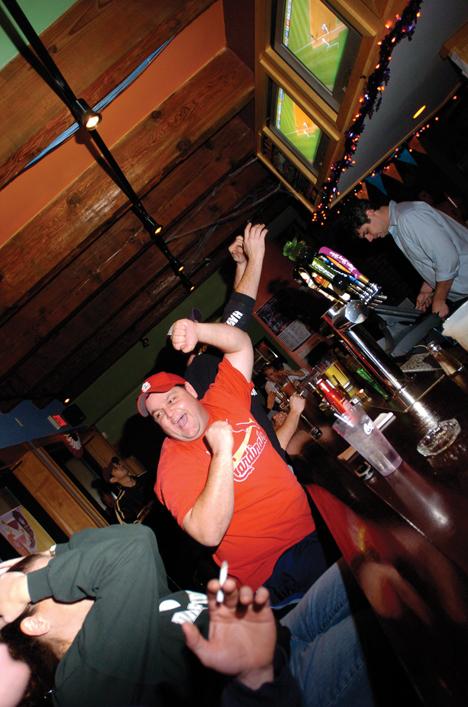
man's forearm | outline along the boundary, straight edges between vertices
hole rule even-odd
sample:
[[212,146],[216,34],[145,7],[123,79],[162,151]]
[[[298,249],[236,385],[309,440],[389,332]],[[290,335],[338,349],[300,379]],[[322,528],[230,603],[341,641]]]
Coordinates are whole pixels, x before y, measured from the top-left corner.
[[200,343],[214,346],[226,354],[230,354],[238,352],[251,347],[250,339],[246,333],[236,327],[232,327],[223,323],[196,323],[196,330],[197,336]]
[[[234,287],[237,292],[248,295],[254,299],[256,299],[263,265],[263,255],[258,255],[249,259],[243,275]],[[236,281],[237,279],[237,271],[236,273]]]
[[423,282],[420,289],[420,293],[425,294],[427,294],[432,293],[433,289],[434,289],[432,285],[431,285],[425,281],[423,281]]
[[224,353],[226,357],[234,367],[242,373],[247,380],[251,379],[253,363],[253,350],[250,338],[244,331],[237,327],[233,327],[223,323],[196,323],[196,330],[197,338],[200,343],[214,346]]
[[446,301],[449,292],[453,281],[453,279],[436,282],[431,308],[433,314],[437,314],[440,318],[444,319],[449,313],[449,308]]
[[449,280],[436,282],[436,285],[434,291],[433,301],[441,301],[445,302],[445,301],[450,290],[453,282],[453,278]]
[[0,579],[0,627],[7,623],[15,620],[26,608],[30,601],[30,596],[27,579],[27,575],[13,570],[2,575]]
[[214,453],[211,461],[206,485],[192,508],[184,518],[183,527],[192,537],[202,544],[211,547],[217,546],[221,541],[231,521],[234,507],[233,468],[232,453]]
[[244,275],[247,265],[247,261],[242,261],[244,262],[237,262],[236,265],[234,280],[234,290],[238,291],[237,290],[238,286],[242,279]]
[[298,427],[300,419],[300,413],[293,410],[290,410],[283,424],[276,430],[276,434],[278,438],[281,447],[285,450]]

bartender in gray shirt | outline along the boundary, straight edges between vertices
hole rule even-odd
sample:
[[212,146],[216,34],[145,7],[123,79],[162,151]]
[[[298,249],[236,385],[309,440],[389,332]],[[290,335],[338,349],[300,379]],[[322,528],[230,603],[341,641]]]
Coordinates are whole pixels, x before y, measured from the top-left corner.
[[453,219],[444,213],[421,201],[397,203],[391,200],[388,205],[377,206],[368,200],[362,200],[347,209],[346,220],[358,237],[371,241],[386,236],[389,232],[397,245],[421,276],[423,280],[416,302],[416,308],[424,312],[430,308],[433,313],[445,318],[449,313],[448,300],[454,302],[468,298],[468,228]]

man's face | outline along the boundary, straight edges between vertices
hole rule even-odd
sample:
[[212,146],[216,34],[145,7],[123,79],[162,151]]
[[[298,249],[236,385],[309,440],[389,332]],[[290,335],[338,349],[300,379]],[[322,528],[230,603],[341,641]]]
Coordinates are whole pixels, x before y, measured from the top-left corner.
[[376,210],[367,210],[366,215],[368,219],[368,222],[363,224],[357,231],[358,236],[367,240],[370,242],[376,239],[384,237],[388,233],[389,223],[388,216],[380,209]]
[[169,437],[183,441],[190,441],[201,437],[204,433],[208,423],[208,414],[203,405],[197,400],[195,390],[187,383],[185,387],[175,386],[165,393],[150,393],[146,401],[146,407],[153,419]]
[[114,464],[112,470],[111,481],[117,483],[124,479],[128,477],[129,475],[128,469],[120,463]]

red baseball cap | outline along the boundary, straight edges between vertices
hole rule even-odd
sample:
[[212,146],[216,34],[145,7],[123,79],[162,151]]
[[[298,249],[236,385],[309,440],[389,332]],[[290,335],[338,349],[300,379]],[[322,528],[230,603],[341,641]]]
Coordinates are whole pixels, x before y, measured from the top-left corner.
[[180,376],[172,373],[161,372],[151,376],[141,385],[141,392],[137,400],[137,409],[140,415],[147,417],[149,413],[146,407],[146,400],[151,393],[163,393],[168,391],[173,387],[179,385],[185,386],[186,380]]

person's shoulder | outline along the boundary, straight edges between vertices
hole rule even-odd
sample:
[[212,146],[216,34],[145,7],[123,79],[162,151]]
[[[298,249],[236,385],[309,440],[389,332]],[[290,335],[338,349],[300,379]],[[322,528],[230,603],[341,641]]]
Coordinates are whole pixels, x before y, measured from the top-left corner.
[[397,222],[399,229],[408,235],[420,235],[421,224],[425,222],[428,227],[437,219],[437,211],[427,203],[422,201],[410,201],[397,203],[395,211],[397,216]]

